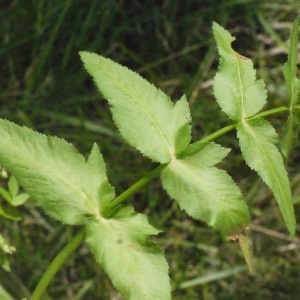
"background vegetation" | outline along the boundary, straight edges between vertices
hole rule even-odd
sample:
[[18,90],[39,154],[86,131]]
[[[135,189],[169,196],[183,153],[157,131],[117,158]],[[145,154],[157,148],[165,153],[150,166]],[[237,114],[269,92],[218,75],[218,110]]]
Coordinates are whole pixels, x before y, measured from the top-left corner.
[[[83,50],[97,52],[133,69],[167,93],[176,101],[184,92],[189,99],[193,120],[194,141],[229,124],[229,120],[218,108],[212,92],[212,82],[218,62],[216,46],[212,38],[211,24],[213,20],[222,25],[238,38],[233,45],[239,53],[252,59],[258,70],[258,76],[264,78],[269,93],[268,102],[275,106],[285,105],[288,100],[283,78],[283,64],[287,58],[287,43],[292,22],[300,12],[299,1],[195,0],[128,1],[104,0],[100,1],[59,0],[3,1],[0,10],[1,45],[0,50],[0,117],[31,127],[41,132],[62,137],[73,143],[84,153],[88,153],[94,141],[98,143],[106,161],[110,180],[119,194],[155,166],[120,139],[112,120],[108,106],[95,87],[79,60],[78,51]],[[300,257],[299,238],[290,241],[277,206],[266,186],[243,164],[234,132],[221,138],[217,142],[233,149],[221,167],[226,168],[241,188],[252,213],[252,223],[249,235],[253,245],[256,274],[252,278],[244,267],[245,263],[237,243],[225,243],[207,226],[191,219],[165,194],[158,182],[154,181],[131,199],[136,210],[151,215],[153,222],[164,228],[165,232],[158,237],[157,241],[165,251],[170,267],[174,299],[300,299]],[[77,230],[60,224],[47,217],[42,211],[29,203],[22,207],[23,221],[15,222],[1,218],[0,232],[18,249],[11,257],[11,272],[0,270],[1,284],[17,299],[28,297],[49,263]],[[57,275],[44,299],[121,299],[100,267],[96,262],[83,244]],[[288,165],[294,195],[296,216],[300,215],[300,190],[299,157],[297,148]],[[286,115],[277,115],[271,119],[279,133],[283,126]],[[7,187],[7,180],[2,178],[0,186]]]

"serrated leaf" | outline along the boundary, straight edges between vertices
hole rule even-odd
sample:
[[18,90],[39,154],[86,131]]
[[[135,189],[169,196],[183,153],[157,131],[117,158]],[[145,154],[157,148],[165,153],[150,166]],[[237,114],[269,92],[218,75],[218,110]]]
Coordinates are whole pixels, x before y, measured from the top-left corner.
[[231,42],[236,39],[226,30],[216,23],[213,23],[213,31],[217,44],[220,57],[220,63],[217,74],[214,79],[214,93],[221,108],[230,118],[236,121],[251,117],[262,109],[266,102],[266,91],[262,80],[256,80],[256,73],[251,60],[235,52],[231,47]]
[[98,216],[100,208],[99,204],[101,195],[99,197],[99,187],[107,180],[105,166],[97,145],[95,144],[87,161],[72,145],[59,138],[46,136],[33,131],[27,128],[18,126],[6,120],[0,120],[0,164],[7,170],[13,174],[26,191],[38,205],[42,207],[48,214],[64,223],[71,224],[83,224],[87,215]]
[[184,96],[174,105],[168,96],[148,82],[136,73],[108,59],[93,53],[84,52],[80,52],[80,56],[87,70],[92,76],[97,86],[103,95],[109,102],[114,120],[123,137],[127,140],[127,142],[136,148],[146,156],[157,162],[166,163],[170,161],[176,154],[181,152],[189,143],[191,139],[190,118],[190,113],[187,101]]
[[222,161],[228,154],[230,151],[230,149],[222,147],[220,145],[213,143],[204,143],[201,141],[199,141],[189,145],[186,149],[180,156],[180,158],[184,158],[186,162],[192,161],[191,162],[192,164],[197,161],[197,165],[202,167],[208,167],[213,166],[218,163]]
[[212,166],[223,158],[229,151],[215,144],[208,144],[203,150],[190,156],[172,160],[161,173],[161,177],[163,186],[171,197],[177,201],[182,209],[195,219],[203,221],[207,223],[224,236],[237,232],[245,228],[249,223],[250,218],[247,206],[239,189],[227,173]]
[[126,299],[135,300],[166,300],[171,299],[168,272],[168,266],[164,258],[163,253],[159,247],[149,240],[149,235],[157,234],[159,231],[150,225],[145,215],[135,213],[130,207],[122,207],[112,218],[108,219],[100,218],[92,220],[87,224],[86,231],[86,240],[89,247],[97,260],[111,279],[114,285]]
[[106,168],[105,163],[101,154],[99,148],[96,143],[95,143],[89,156],[87,161],[87,165],[85,187],[93,203],[90,201],[91,209],[94,209],[94,214],[92,215],[97,215],[104,209],[108,206],[110,202],[115,196],[115,190],[110,184],[107,177],[106,172]]
[[272,191],[278,203],[287,227],[291,235],[294,236],[295,232],[295,218],[288,176],[284,164],[283,159],[278,149],[274,144],[278,141],[278,137],[274,129],[270,123],[262,119],[258,119],[247,122],[240,122],[237,127],[240,145],[244,159],[251,169],[255,170]]
[[284,74],[285,78],[289,97],[291,106],[298,103],[299,91],[299,87],[300,83],[298,77],[297,79],[298,66],[297,68],[298,56],[298,48],[299,34],[300,16],[298,16],[294,22],[293,25],[291,32],[289,45],[288,60],[286,64],[285,63]]

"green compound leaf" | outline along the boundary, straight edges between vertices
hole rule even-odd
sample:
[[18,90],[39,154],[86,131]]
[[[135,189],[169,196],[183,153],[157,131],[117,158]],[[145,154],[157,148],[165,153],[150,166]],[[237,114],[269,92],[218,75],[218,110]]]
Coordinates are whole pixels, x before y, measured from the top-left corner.
[[272,191],[278,203],[287,227],[292,237],[295,233],[295,218],[288,176],[284,164],[282,156],[277,148],[274,144],[279,140],[273,126],[265,120],[261,119],[257,119],[247,122],[240,122],[237,127],[240,145],[244,159],[251,169],[255,170]]
[[174,105],[171,101],[168,96],[138,75],[138,74],[108,59],[93,53],[84,52],[80,52],[80,56],[87,70],[92,76],[97,86],[103,95],[109,102],[113,116],[115,122],[122,135],[129,143],[154,161],[162,163],[168,163],[177,154],[183,151],[189,143],[191,139],[190,118],[190,113],[187,101],[184,96]]
[[[99,194],[100,187],[107,182],[105,165],[97,145],[95,144],[87,161],[72,145],[59,138],[46,136],[33,131],[27,128],[18,126],[6,120],[0,120],[0,163],[3,167],[14,175],[20,184],[37,204],[48,214],[64,223],[71,224],[84,224],[86,216],[92,215],[96,216],[99,215],[101,197],[108,198],[107,194]],[[111,199],[113,198],[113,189],[110,187],[108,194]]]
[[[249,223],[250,218],[247,206],[240,191],[236,185],[226,172],[212,166],[221,161],[229,151],[223,148],[218,145],[211,143],[200,151],[189,156],[189,155],[179,159],[173,159],[166,168],[162,171],[161,176],[163,186],[171,197],[177,201],[182,209],[195,219],[203,221],[207,223],[220,233],[225,236],[239,232],[245,228]],[[188,147],[186,151],[192,153]]]
[[294,22],[293,25],[291,32],[290,39],[288,56],[288,60],[286,64],[285,63],[284,74],[285,78],[289,96],[291,105],[297,104],[298,103],[299,91],[299,79],[297,78],[298,66],[297,68],[298,56],[298,50],[299,32],[300,20],[300,16],[298,16]]
[[220,57],[220,63],[218,71],[214,79],[214,91],[217,101],[224,112],[232,119],[236,121],[250,117],[259,112],[266,102],[266,91],[262,80],[256,80],[256,74],[251,60],[235,52],[231,47],[231,42],[236,39],[226,30],[216,23],[213,23],[213,31],[217,44]]
[[149,239],[149,235],[157,234],[159,231],[150,225],[145,215],[135,213],[130,207],[123,207],[110,219],[98,218],[90,221],[86,227],[86,240],[89,247],[97,260],[111,279],[114,285],[126,299],[135,300],[167,300],[171,299],[168,272],[168,266],[163,254],[162,250]]

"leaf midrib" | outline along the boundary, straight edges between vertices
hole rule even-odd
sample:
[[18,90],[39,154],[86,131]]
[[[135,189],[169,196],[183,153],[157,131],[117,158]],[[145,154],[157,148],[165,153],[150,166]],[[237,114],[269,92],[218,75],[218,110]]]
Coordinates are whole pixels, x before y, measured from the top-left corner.
[[[159,136],[161,136],[161,137],[167,148],[170,154],[170,157],[173,158],[174,156],[174,152],[175,152],[171,145],[169,143],[164,133],[161,129],[157,124],[156,120],[152,114],[147,110],[146,110],[142,104],[144,103],[140,101],[135,101],[137,100],[133,98],[130,89],[127,89],[122,83],[121,85],[119,81],[118,88],[123,91],[124,94],[136,105],[146,114],[153,123],[155,129]],[[114,77],[112,77],[110,72],[109,74],[106,74],[111,78],[109,79],[114,80]],[[154,87],[152,86],[151,86],[152,88]]]
[[[256,131],[253,131],[251,126],[246,122],[243,122],[244,127],[250,134],[252,136],[255,143],[258,147],[259,151],[263,154],[266,159],[262,161],[266,160],[271,167],[271,168],[266,168],[270,170],[271,170],[272,175],[275,179],[276,185],[279,189],[279,199],[277,199],[279,203],[284,204],[285,212],[288,212],[288,217],[287,221],[292,219],[294,218],[293,214],[291,217],[290,213],[290,209],[289,211],[288,206],[285,201],[284,202],[285,196],[280,183],[279,178],[281,176],[276,176],[276,168],[272,168],[273,164],[271,160],[270,161],[271,156],[269,157],[264,149],[264,147],[260,146],[264,143],[261,143],[254,133]],[[271,189],[272,183],[268,184],[268,185]],[[269,144],[273,145],[269,142],[268,142],[264,144]],[[291,200],[290,196],[288,200]],[[249,130],[246,129],[249,128]],[[266,165],[265,162],[264,165]]]
[[[189,174],[199,182],[200,182],[202,186],[208,190],[213,195],[214,195],[214,202],[216,203],[220,203],[221,200],[223,204],[224,202],[224,207],[229,207],[228,202],[224,200],[224,198],[223,197],[219,197],[219,193],[218,193],[212,188],[204,184],[203,183],[196,174],[189,169],[184,163],[181,163],[181,161],[173,158],[172,163],[177,163]],[[204,168],[211,169],[218,169],[214,167],[206,167],[200,169],[206,169]],[[218,201],[216,200],[215,199],[218,199]],[[213,211],[215,211],[214,209]],[[230,209],[229,210],[230,212]]]
[[[52,177],[63,183],[66,187],[66,190],[71,190],[76,195],[81,195],[80,199],[81,197],[85,204],[88,199],[88,198],[86,194],[82,189],[78,189],[76,184],[71,181],[66,180],[67,178],[61,176],[51,168],[49,168],[47,163],[45,164],[39,162],[42,161],[47,161],[50,159],[45,160],[45,155],[39,151],[39,154],[42,155],[43,159],[42,160],[40,159],[36,160],[31,158],[34,156],[28,155],[28,150],[24,149],[27,151],[22,151],[22,159],[19,154],[18,156],[21,163],[20,165],[24,165],[28,166],[28,168],[32,169],[33,164],[34,165],[38,171],[38,173],[42,173],[42,175],[49,174],[50,179]],[[10,143],[10,147],[9,148],[12,153],[16,153],[20,152],[20,148],[13,146],[16,144],[14,143]],[[81,196],[84,195],[85,199]],[[19,165],[16,162],[15,165]],[[23,163],[26,162],[25,164]]]
[[240,65],[239,59],[235,56],[236,63],[238,76],[238,84],[240,93],[240,97],[241,101],[237,100],[237,105],[238,107],[240,102],[241,106],[241,116],[239,116],[239,118],[244,119],[245,117],[244,104],[246,96],[244,90],[242,82],[241,70]]

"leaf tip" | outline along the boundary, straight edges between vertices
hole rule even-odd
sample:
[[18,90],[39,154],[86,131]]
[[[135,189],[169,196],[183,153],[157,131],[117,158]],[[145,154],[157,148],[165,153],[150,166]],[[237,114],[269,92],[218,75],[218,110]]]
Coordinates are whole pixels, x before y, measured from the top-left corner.
[[78,53],[80,57],[80,59],[84,62],[86,55],[90,52],[84,51],[79,51]]
[[294,216],[293,220],[287,220],[290,222],[286,222],[286,225],[290,235],[292,239],[295,237],[296,227],[296,221]]

